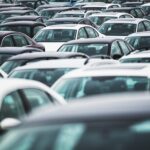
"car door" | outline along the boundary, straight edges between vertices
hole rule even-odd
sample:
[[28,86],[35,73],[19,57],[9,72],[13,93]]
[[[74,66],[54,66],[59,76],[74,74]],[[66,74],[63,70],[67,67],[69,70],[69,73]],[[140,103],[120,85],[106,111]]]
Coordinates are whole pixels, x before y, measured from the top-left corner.
[[95,38],[99,36],[98,34],[93,28],[89,27],[85,27],[85,29],[88,35],[88,38]]
[[4,37],[1,43],[1,47],[14,47],[15,45],[13,39],[11,35],[7,35],[9,36]]
[[13,91],[15,92],[10,93],[4,97],[2,101],[1,108],[0,119],[2,120],[6,118],[15,118],[19,119],[20,117],[25,115],[26,113],[24,106],[22,102],[22,97],[21,99],[19,92],[17,91]]
[[77,39],[86,38],[88,38],[88,36],[86,32],[84,27],[83,27],[81,28],[80,28],[78,32]]

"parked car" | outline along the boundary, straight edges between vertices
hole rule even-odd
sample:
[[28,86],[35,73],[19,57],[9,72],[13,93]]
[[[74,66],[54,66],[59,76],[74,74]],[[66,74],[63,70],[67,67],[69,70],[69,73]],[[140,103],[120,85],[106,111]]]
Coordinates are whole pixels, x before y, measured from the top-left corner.
[[28,63],[38,61],[44,60],[61,59],[68,58],[66,59],[71,58],[88,58],[88,56],[84,54],[78,53],[65,53],[67,52],[63,53],[51,52],[52,53],[48,52],[41,52],[37,53],[38,52],[34,53],[30,53],[20,54],[9,58],[6,62],[1,65],[2,70],[3,70],[7,73],[8,73],[14,69],[15,68],[19,66],[22,66],[27,64]]
[[1,68],[0,71],[0,78],[7,78],[8,76],[7,72],[6,74]]
[[130,14],[136,18],[143,18],[145,15],[146,17],[146,15],[143,10],[142,8],[138,7],[122,7],[120,8],[114,8],[108,9],[105,11],[110,12],[125,12]]
[[[144,50],[150,50],[150,32],[148,31],[146,32],[140,32],[131,34],[125,38],[126,41],[136,49],[141,51]],[[144,26],[150,29],[150,28],[149,24],[146,24],[146,22],[144,22]]]
[[33,21],[14,21],[12,22],[4,23],[0,25],[0,31],[8,31],[6,30],[11,31],[16,31],[24,33],[30,37],[32,38],[38,31],[45,27],[46,26],[42,23],[40,23]]
[[9,58],[16,55],[24,53],[40,52],[44,52],[40,49],[27,47],[0,47],[0,65],[1,65]]
[[121,4],[122,7],[139,7],[145,3],[143,1],[139,1],[131,2],[128,1]]
[[9,78],[22,78],[26,79],[35,80],[39,81],[45,84],[50,87],[51,86],[55,83],[57,79],[58,79],[63,75],[71,71],[72,70],[83,67],[86,59],[84,58],[78,59],[80,58],[76,59],[72,58],[74,59],[64,59],[46,60],[38,62],[31,63],[26,65],[22,67],[18,67],[12,71],[9,75]]
[[150,50],[145,50],[147,51],[136,52],[135,54],[122,57],[120,60],[121,63],[150,63]]
[[111,19],[126,18],[135,18],[133,16],[127,13],[123,13],[111,12],[101,12],[103,13],[98,13],[91,15],[88,17],[92,22],[98,26],[99,26],[106,21]]
[[37,43],[32,39],[23,33],[12,31],[0,31],[0,47],[20,47],[25,46],[23,47],[37,48],[43,50],[41,51],[45,51],[45,49],[42,45]]
[[112,19],[105,22],[100,26],[99,31],[101,33],[108,36],[118,36],[124,38],[130,34],[137,32],[150,31],[150,21],[146,19],[135,18],[131,18],[127,19],[123,18],[124,19],[120,18],[122,19]]
[[148,3],[144,3],[146,4],[141,5],[141,7],[144,11],[146,15],[146,16],[150,14],[150,2]]
[[124,40],[118,38],[112,37],[107,37],[105,38],[84,39],[81,39],[68,42],[61,46],[58,50],[58,52],[77,52],[84,53],[89,56],[100,55],[104,55],[109,56],[114,59],[118,59],[122,57],[123,55],[127,55],[134,51],[134,49]]
[[139,150],[141,146],[143,150],[148,150],[150,147],[149,139],[150,135],[149,129],[150,123],[149,124],[150,110],[149,111],[150,106],[149,95],[145,94],[129,94],[124,94],[104,96],[99,96],[83,99],[78,102],[70,104],[69,103],[67,107],[65,106],[58,107],[51,109],[43,107],[45,108],[38,109],[27,118],[20,127],[18,126],[14,129],[9,132],[5,136],[0,144],[3,150],[14,150],[18,149],[23,146],[27,150],[39,149],[41,150],[54,149],[54,147],[72,147],[71,150],[81,150],[86,149],[99,150],[102,148],[106,150],[110,149],[115,150],[121,145],[120,150],[126,149],[131,150],[135,149]]
[[78,99],[82,97],[88,97],[93,95],[102,94],[114,93],[127,92],[132,92],[149,91],[149,79],[150,71],[149,73],[150,66],[149,66],[145,64],[114,64],[110,65],[106,65],[98,67],[94,67],[82,69],[76,71],[72,71],[58,79],[52,87],[52,89],[61,95],[65,100],[69,101]]
[[[20,79],[0,79],[0,83],[3,88],[1,88],[0,96],[1,106],[0,111],[1,109],[0,118],[1,125],[6,123],[7,121],[7,126],[11,125],[11,123],[10,123],[12,119],[19,120],[24,116],[26,115],[34,109],[38,107],[43,106],[49,104],[53,105],[60,104],[65,104],[64,100],[58,95],[45,85],[41,83],[35,81],[31,81]],[[3,127],[4,126],[1,126],[1,130]]]
[[66,25],[64,24],[82,24],[89,25],[95,28],[97,28],[97,27],[90,19],[86,18],[71,17],[67,17],[65,18],[53,18],[46,21],[46,25],[48,26],[53,25],[62,24]]
[[46,27],[42,29],[35,35],[34,40],[39,43],[44,45],[46,51],[57,51],[60,46],[64,44],[66,42],[77,39],[84,38],[91,38],[102,37],[103,35],[99,33],[96,29],[88,25],[78,24],[66,24],[65,26],[63,25],[55,25]]

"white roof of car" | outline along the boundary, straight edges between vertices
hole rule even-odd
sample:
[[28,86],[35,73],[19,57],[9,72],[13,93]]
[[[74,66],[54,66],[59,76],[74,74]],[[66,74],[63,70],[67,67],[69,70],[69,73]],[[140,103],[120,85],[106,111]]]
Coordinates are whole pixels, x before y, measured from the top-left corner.
[[150,3],[146,3],[142,5],[140,6],[150,6]]
[[105,22],[106,23],[124,23],[137,24],[142,21],[143,21],[148,19],[136,18],[121,18],[117,19],[112,19]]
[[113,4],[101,3],[100,5],[93,3],[91,4],[87,4],[81,8],[86,8],[86,7],[90,8],[94,7],[98,8],[99,6],[100,8],[103,7],[115,6],[113,5],[117,6],[115,5],[121,6],[118,4]]
[[85,11],[83,10],[72,10],[70,11],[65,11],[59,12],[56,14],[85,14]]
[[12,71],[19,70],[35,69],[45,69],[60,68],[80,68],[84,66],[84,63],[86,59],[82,58],[83,59],[76,58],[76,59],[75,58],[71,59],[65,59],[49,60],[45,60],[37,62],[28,63],[27,65],[20,67],[18,67]]
[[144,32],[137,32],[129,35],[128,37],[135,36],[150,36],[150,31],[146,31]]
[[89,26],[90,27],[92,26],[80,24],[67,24],[63,25],[59,24],[61,25],[54,25],[48,26],[40,30],[53,29],[76,29],[77,30],[81,28],[82,27]]
[[[72,71],[63,76],[62,78],[76,78],[85,77],[108,76],[135,76],[150,77],[150,65],[146,64],[139,64],[133,63],[135,64],[120,64],[106,65],[99,67],[88,68],[75,70],[76,71]],[[61,80],[60,78],[59,80]]]

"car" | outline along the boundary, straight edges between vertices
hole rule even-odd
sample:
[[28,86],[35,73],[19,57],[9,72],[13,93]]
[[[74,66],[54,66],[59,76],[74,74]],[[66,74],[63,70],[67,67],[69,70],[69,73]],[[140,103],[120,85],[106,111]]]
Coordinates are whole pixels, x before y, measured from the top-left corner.
[[47,18],[40,16],[33,16],[35,15],[31,16],[27,15],[28,16],[18,16],[10,17],[6,19],[2,22],[2,24],[5,23],[15,21],[34,21],[40,23],[46,23],[44,22],[48,19]]
[[9,11],[4,11],[0,12],[0,23],[9,17],[16,16],[30,15],[34,15],[38,16],[38,13],[33,10],[11,10]]
[[146,17],[146,15],[143,10],[142,8],[138,7],[123,7],[119,8],[115,8],[107,9],[106,12],[125,12],[130,14],[136,18],[143,18],[145,15]]
[[34,40],[39,43],[44,45],[46,51],[57,51],[57,50],[60,46],[66,42],[77,39],[84,38],[90,38],[103,37],[103,35],[99,33],[96,29],[91,26],[87,25],[79,24],[66,24],[65,26],[63,25],[54,25],[46,27],[42,29],[35,35]]
[[67,101],[75,100],[80,98],[83,97],[87,97],[100,94],[116,93],[125,92],[132,92],[149,91],[149,79],[150,71],[149,73],[150,67],[146,64],[139,64],[133,63],[135,64],[112,64],[100,66],[90,67],[77,70],[69,72],[69,73],[63,76],[55,82],[52,87],[53,90],[58,93]]
[[16,55],[24,53],[40,52],[44,52],[40,49],[27,47],[0,47],[0,65],[1,65],[9,58]]
[[15,68],[19,66],[23,66],[27,64],[27,63],[39,61],[44,60],[61,59],[68,58],[66,59],[71,58],[83,58],[87,59],[88,57],[87,55],[79,53],[65,53],[67,52],[63,53],[51,52],[52,53],[48,52],[38,52],[34,53],[29,53],[19,54],[15,56],[10,57],[6,62],[1,65],[2,70],[4,70],[4,72],[8,73],[12,71]]
[[0,6],[0,8],[13,7],[23,7],[23,5],[12,3],[14,4],[5,3],[1,3]]
[[19,11],[26,10],[34,10],[28,7],[21,7],[15,6],[17,7],[8,7],[0,8],[0,12],[4,11],[17,10],[21,10]]
[[101,33],[108,36],[118,36],[124,38],[130,34],[137,32],[150,31],[150,21],[146,19],[134,18],[122,18],[120,19],[112,19],[105,22],[100,26],[99,31]]
[[6,74],[1,68],[0,71],[0,78],[7,78],[8,76],[7,72]]
[[0,31],[0,47],[23,47],[21,46],[27,47],[41,49],[43,51],[45,51],[45,49],[42,45],[37,43],[32,39],[23,33],[12,31]]
[[56,147],[72,147],[71,150],[79,150],[84,149],[99,150],[102,148],[105,150],[111,149],[114,150],[121,146],[120,150],[126,149],[131,150],[135,149],[140,150],[140,146],[144,150],[148,150],[150,147],[149,139],[150,135],[149,130],[150,123],[149,122],[150,112],[149,107],[150,109],[150,96],[144,93],[138,94],[133,94],[129,93],[127,94],[123,94],[103,96],[99,96],[81,99],[75,103],[68,104],[68,106],[63,106],[57,107],[50,109],[46,107],[38,109],[31,114],[28,118],[24,119],[23,124],[19,126],[17,126],[6,134],[3,138],[0,144],[3,150],[14,150],[19,149],[21,144],[24,147],[29,146],[25,150],[31,150],[35,149],[44,150],[50,149],[52,150]]
[[[130,44],[130,45],[136,49],[141,51],[146,50],[150,50],[150,41],[149,43],[150,39],[150,31],[146,31],[148,32],[139,32],[131,34],[124,39]],[[149,24],[144,23],[144,26],[150,29],[150,28]]]
[[1,109],[0,118],[0,123],[5,122],[9,123],[9,120],[14,119],[20,120],[22,117],[26,115],[34,109],[41,106],[48,105],[46,104],[57,105],[57,104],[61,105],[65,104],[65,101],[57,94],[50,89],[50,88],[43,84],[35,81],[32,81],[20,79],[0,79],[0,83],[3,88],[1,88],[0,97],[1,104],[0,105],[0,111]]
[[143,1],[139,1],[131,2],[128,1],[121,4],[122,7],[139,7],[145,3]]
[[61,24],[84,24],[89,25],[95,28],[97,28],[97,27],[90,19],[86,18],[71,17],[68,17],[64,18],[53,18],[46,21],[46,24],[47,26]]
[[88,18],[95,24],[98,26],[99,26],[106,21],[111,19],[124,18],[135,18],[133,16],[127,13],[123,13],[111,12],[100,12],[102,13],[97,13],[89,16]]
[[33,38],[36,33],[40,30],[45,27],[45,24],[36,22],[34,21],[11,21],[13,22],[4,23],[0,25],[0,31],[16,31],[21,32],[27,35],[32,38]]
[[146,4],[141,5],[141,7],[144,11],[146,15],[149,15],[150,13],[150,2],[148,3],[144,3]]
[[143,51],[137,52],[132,55],[125,56],[120,59],[119,61],[122,63],[150,63],[150,50],[145,50],[147,51]]
[[58,52],[77,52],[84,53],[89,56],[100,55],[104,55],[109,56],[114,59],[118,59],[122,57],[123,55],[127,55],[134,51],[134,49],[124,40],[114,37],[105,37],[107,38],[103,38],[85,39],[81,39],[68,42],[61,46],[58,50]]
[[43,83],[50,87],[55,83],[57,79],[58,79],[63,75],[71,71],[72,70],[83,67],[86,59],[84,58],[78,59],[80,58],[76,59],[72,58],[74,59],[63,59],[47,60],[31,63],[28,64],[24,66],[18,67],[12,71],[9,75],[9,78],[20,78],[32,80],[35,80]]

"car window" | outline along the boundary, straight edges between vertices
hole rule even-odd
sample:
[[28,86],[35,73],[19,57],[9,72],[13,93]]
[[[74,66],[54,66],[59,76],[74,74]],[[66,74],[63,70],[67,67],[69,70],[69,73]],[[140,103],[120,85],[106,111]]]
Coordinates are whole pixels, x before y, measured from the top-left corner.
[[146,30],[145,29],[143,22],[140,22],[138,26],[138,32],[142,32]]
[[1,43],[2,47],[10,47],[14,46],[14,45],[13,41],[12,36],[9,36],[5,37],[2,41],[2,45]]
[[117,41],[116,41],[112,43],[111,48],[111,56],[115,55],[116,54],[122,55],[120,48]]
[[144,25],[145,25],[146,31],[150,31],[150,22],[146,21],[143,21]]
[[126,55],[130,53],[130,51],[125,43],[126,42],[120,41],[117,42],[119,43],[123,53]]
[[78,39],[83,38],[87,38],[87,36],[86,32],[84,28],[80,28],[82,29],[79,29],[78,35]]
[[17,91],[16,91],[14,92],[13,92],[4,97],[1,108],[1,114],[0,112],[1,118],[1,119],[8,118],[21,118],[19,117],[25,114],[25,113],[21,98]]
[[85,29],[87,33],[89,38],[94,38],[98,36],[96,35],[94,30],[93,29],[89,27],[85,27]]
[[132,16],[128,15],[124,15],[124,18],[134,18]]
[[20,47],[24,46],[29,45],[28,41],[21,35],[13,35],[13,39],[14,39],[16,45],[14,46],[19,47]]
[[141,9],[138,8],[134,10],[136,11],[138,17],[141,18],[144,16],[143,11],[142,13]]
[[49,104],[52,103],[52,98],[47,94],[43,91],[42,90],[31,88],[33,89],[24,89],[22,90],[24,94],[28,101],[31,108],[32,109],[42,105],[45,105],[49,103]]
[[40,30],[45,27],[43,26],[37,26],[35,27],[34,28],[33,35],[34,33],[34,35]]
[[136,14],[135,10],[131,10],[130,13],[132,16],[137,17],[137,12]]

